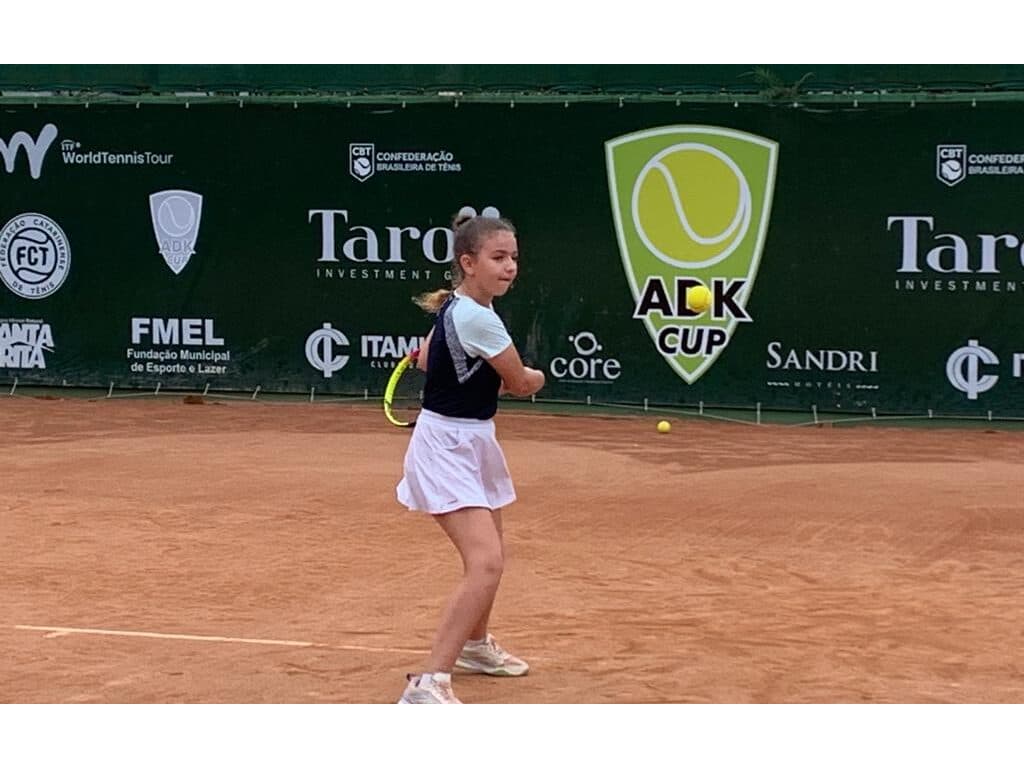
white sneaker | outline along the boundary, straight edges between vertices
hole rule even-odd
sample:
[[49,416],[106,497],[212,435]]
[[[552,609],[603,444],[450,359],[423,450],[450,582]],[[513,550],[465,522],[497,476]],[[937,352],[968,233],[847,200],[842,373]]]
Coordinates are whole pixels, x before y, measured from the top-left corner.
[[511,654],[497,644],[492,635],[488,634],[484,641],[468,641],[464,646],[455,664],[456,667],[467,671],[497,676],[522,676],[527,674],[530,666],[523,660]]
[[408,675],[409,682],[398,704],[462,704],[460,700],[456,698],[452,690],[450,673],[435,672],[419,675]]

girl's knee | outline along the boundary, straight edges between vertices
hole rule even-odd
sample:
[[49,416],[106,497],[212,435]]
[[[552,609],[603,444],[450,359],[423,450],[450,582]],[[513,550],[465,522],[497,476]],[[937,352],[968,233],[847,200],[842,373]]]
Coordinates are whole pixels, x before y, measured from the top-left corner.
[[480,553],[467,564],[467,575],[478,580],[497,583],[503,574],[504,560],[500,548],[486,553]]

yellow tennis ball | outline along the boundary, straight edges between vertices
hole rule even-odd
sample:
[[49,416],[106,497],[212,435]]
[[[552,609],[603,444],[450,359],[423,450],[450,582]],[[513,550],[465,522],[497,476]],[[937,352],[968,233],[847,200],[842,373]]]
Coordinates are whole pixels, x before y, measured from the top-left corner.
[[686,296],[686,304],[688,309],[695,312],[704,312],[710,307],[712,300],[712,296],[710,290],[706,287],[702,285],[696,285],[687,289]]
[[717,258],[735,241],[745,234],[746,213],[749,207],[745,192],[744,181],[733,166],[716,150],[706,145],[691,142],[677,145],[658,154],[647,163],[639,175],[635,184],[634,214],[638,231],[647,246],[673,260],[686,263],[698,263]]
[[669,432],[671,428],[671,424],[667,421],[663,420],[658,422],[657,427],[658,432],[663,434]]

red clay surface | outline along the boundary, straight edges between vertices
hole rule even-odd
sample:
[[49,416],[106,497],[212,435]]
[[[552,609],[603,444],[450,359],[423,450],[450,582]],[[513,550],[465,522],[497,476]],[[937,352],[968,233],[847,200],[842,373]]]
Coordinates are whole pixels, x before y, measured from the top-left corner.
[[[491,627],[503,645],[532,662],[531,675],[517,680],[457,675],[454,690],[469,702],[1024,702],[1024,494],[1020,488],[1024,433],[877,428],[809,429],[678,421],[669,435],[656,434],[653,419],[561,417],[506,412],[497,425],[521,499],[504,513],[509,556]],[[409,433],[387,425],[379,411],[332,405],[246,403],[187,405],[178,399],[90,401],[5,398],[0,402],[3,480],[0,492],[0,702],[393,702],[425,654],[443,603],[460,573],[457,555],[434,521],[400,508],[393,495]],[[25,627],[153,633],[158,636],[86,634]],[[254,644],[238,639],[286,641],[311,645]]]

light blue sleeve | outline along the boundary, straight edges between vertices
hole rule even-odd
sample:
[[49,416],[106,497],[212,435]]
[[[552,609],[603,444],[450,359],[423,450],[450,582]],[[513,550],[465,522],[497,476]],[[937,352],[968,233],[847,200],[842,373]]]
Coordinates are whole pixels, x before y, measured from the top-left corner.
[[470,299],[464,297],[454,309],[453,319],[460,342],[468,355],[489,359],[504,351],[512,344],[512,340],[503,322],[493,310],[479,305]]

